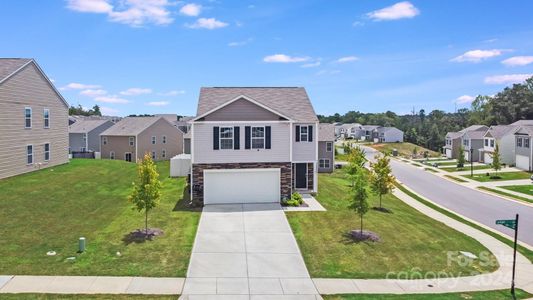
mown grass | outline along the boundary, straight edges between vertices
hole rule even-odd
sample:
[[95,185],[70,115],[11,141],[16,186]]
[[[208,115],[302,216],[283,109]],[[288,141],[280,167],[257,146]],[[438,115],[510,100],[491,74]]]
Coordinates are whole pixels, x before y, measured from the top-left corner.
[[[185,178],[169,178],[169,161],[157,163],[162,182],[162,198],[159,206],[149,213],[149,226],[161,228],[165,234],[150,241],[136,243],[127,239],[127,234],[136,229],[144,227],[144,214],[133,209],[127,199],[136,176],[136,164],[116,160],[96,160],[74,159],[68,164],[6,179],[0,181],[2,196],[0,203],[0,218],[2,222],[2,237],[0,241],[0,274],[67,275],[185,276],[200,214],[187,208],[183,197],[185,185]],[[78,255],[78,239],[81,235],[87,239],[87,251]],[[56,251],[57,256],[46,256],[47,251]],[[74,262],[66,259],[75,256]]]
[[513,191],[521,193],[528,195],[533,196],[533,184],[527,184],[529,185],[524,185],[506,186],[500,186],[500,188],[502,188]]
[[499,173],[493,172],[489,173],[489,177],[485,174],[476,174],[472,177],[469,175],[463,175],[463,178],[464,177],[475,180],[480,182],[499,181],[515,180],[528,179],[531,177],[531,173],[526,172],[522,171],[517,171],[519,172],[497,172]]
[[392,153],[393,149],[397,150],[399,155],[405,157],[412,157],[414,147],[416,147],[418,155],[422,155],[427,150],[429,157],[440,157],[441,155],[440,153],[425,148],[408,142],[404,142],[402,143],[392,143],[372,144],[368,145],[375,149],[384,153]]
[[[381,237],[381,241],[376,243],[366,242],[356,243],[347,235],[351,230],[359,229],[359,218],[353,210],[349,209],[350,201],[350,187],[343,170],[337,170],[332,174],[320,174],[317,200],[328,210],[325,212],[287,213],[288,219],[304,257],[305,262],[312,277],[363,278],[384,278],[390,272],[396,273],[403,272],[410,274],[418,271],[422,273],[443,271],[452,276],[465,276],[475,272],[492,272],[497,267],[493,265],[481,267],[476,261],[472,266],[460,266],[453,263],[447,264],[448,251],[469,251],[473,253],[480,253],[488,250],[477,241],[444,225],[422,214],[392,195],[386,195],[383,199],[383,205],[393,213],[385,213],[371,209],[365,216],[363,229],[373,231]],[[369,200],[371,206],[378,206],[378,196],[372,195]]]
[[450,172],[455,172],[475,170],[483,170],[487,169],[487,170],[492,168],[492,166],[488,165],[474,165],[472,169],[470,166],[471,165],[465,165],[465,166],[460,168],[458,167],[449,167],[441,168],[439,169],[444,170]]
[[455,181],[463,183],[465,182],[469,182],[467,180],[457,177],[449,175],[443,175],[446,177]]
[[[500,290],[476,292],[447,293],[439,294],[400,294],[402,295],[394,294],[362,294],[340,295],[325,295],[322,297],[326,300],[462,300],[466,299],[475,300],[498,300],[513,299],[508,288],[505,290]],[[525,291],[517,289],[515,293],[517,298],[515,299],[526,299],[533,296]]]
[[495,189],[482,186],[481,186],[477,188],[483,190],[487,191],[501,195],[507,197],[514,199],[531,203],[533,203],[533,200],[528,198],[523,197],[513,194],[502,191]]

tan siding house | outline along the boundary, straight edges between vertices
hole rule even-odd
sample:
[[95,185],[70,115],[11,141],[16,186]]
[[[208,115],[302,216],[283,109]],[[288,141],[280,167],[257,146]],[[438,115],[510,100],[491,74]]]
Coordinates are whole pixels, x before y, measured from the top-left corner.
[[0,179],[68,162],[68,105],[34,60],[30,59],[0,59]]
[[183,153],[183,132],[177,128],[162,116],[160,117],[131,117],[125,118],[105,131],[100,135],[101,143],[101,157],[104,159],[117,159],[135,162],[137,158],[140,159],[147,153],[151,154],[154,160],[166,160],[178,154]]

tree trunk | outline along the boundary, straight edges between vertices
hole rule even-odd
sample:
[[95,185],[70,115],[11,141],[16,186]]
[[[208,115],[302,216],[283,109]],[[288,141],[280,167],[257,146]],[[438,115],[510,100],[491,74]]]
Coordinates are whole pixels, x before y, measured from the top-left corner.
[[148,219],[148,211],[149,210],[145,209],[145,234],[147,238],[148,234],[148,227],[147,223]]
[[380,192],[379,196],[380,210],[382,207],[382,195]]
[[361,214],[360,219],[361,217],[360,223],[361,221],[360,232],[362,238],[363,232],[363,217]]

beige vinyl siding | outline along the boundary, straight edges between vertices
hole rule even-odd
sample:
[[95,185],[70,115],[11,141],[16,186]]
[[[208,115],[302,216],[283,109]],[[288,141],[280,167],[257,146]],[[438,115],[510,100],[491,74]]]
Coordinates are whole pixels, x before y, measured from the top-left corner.
[[[0,179],[42,168],[68,163],[68,108],[42,75],[34,64],[30,64],[0,85]],[[32,107],[32,129],[25,129],[25,120],[24,115],[25,107]],[[34,148],[34,165],[26,165],[26,147],[30,143]],[[43,114],[45,107],[50,110],[50,124],[48,129],[44,129],[44,119]],[[44,147],[45,143],[50,143],[50,158],[49,162],[44,162]]]
[[[293,124],[292,131],[292,142],[293,144],[292,149],[293,153],[292,162],[311,162],[316,161],[317,149],[317,128],[316,124],[310,123],[297,123]],[[296,125],[301,126],[313,126],[313,142],[296,142],[296,136],[295,138],[296,130]]]
[[124,154],[128,152],[132,153],[132,161],[136,160],[135,159],[135,139],[133,146],[129,146],[129,136],[107,136],[107,144],[105,145],[101,142],[101,158],[106,159],[110,159],[110,152],[113,151],[115,152],[115,159],[120,160],[125,160]]
[[[257,162],[290,162],[290,124],[277,122],[253,123],[225,123],[217,124],[196,122],[193,126],[193,156],[194,163],[198,164],[205,163],[234,163]],[[213,126],[229,126],[231,127],[240,126],[240,150],[213,150]],[[271,149],[245,149],[245,126],[271,126]]]
[[[150,153],[155,150],[157,156],[157,160],[167,160],[176,155],[183,153],[183,133],[178,129],[164,119],[160,119],[138,135],[138,141],[137,145],[138,149],[138,158],[142,158],[145,153]],[[161,158],[162,149],[166,149],[166,158]],[[152,136],[156,136],[156,145],[152,144]],[[164,134],[166,137],[166,144],[162,143]]]
[[279,115],[275,114],[270,111],[263,108],[247,100],[243,99],[240,99],[220,109],[213,112],[205,117],[205,121],[271,121],[279,120]]

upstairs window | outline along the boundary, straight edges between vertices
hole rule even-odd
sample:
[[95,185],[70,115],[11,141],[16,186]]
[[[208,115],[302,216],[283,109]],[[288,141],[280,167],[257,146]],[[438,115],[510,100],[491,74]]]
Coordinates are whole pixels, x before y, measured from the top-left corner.
[[51,144],[47,143],[45,144],[44,145],[44,161],[49,161],[50,159],[50,145]]
[[233,127],[220,127],[220,132],[219,136],[220,144],[220,149],[233,149]]
[[32,164],[33,162],[33,145],[27,145],[27,164]]
[[517,145],[518,147],[522,147],[522,139],[523,138],[519,137],[517,139]]
[[166,144],[166,137],[164,134],[162,137],[162,144]]
[[133,147],[135,142],[134,137],[129,137],[129,144],[132,148]]
[[151,142],[152,144],[156,144],[156,136],[152,136],[151,138]]
[[252,149],[264,149],[265,147],[265,127],[252,127],[251,132],[252,130],[251,141]]
[[468,139],[464,139],[463,141],[463,145],[467,147],[469,146],[469,140]]
[[491,139],[490,142],[490,147],[494,147],[494,143],[495,143],[494,139]]
[[332,152],[333,150],[333,143],[331,142],[327,142],[326,145],[326,152]]
[[32,126],[32,111],[31,107],[26,107],[25,110],[25,128],[31,128]]
[[487,146],[488,148],[489,144],[489,140],[487,139],[484,140],[485,146]]
[[50,110],[46,108],[43,111],[44,127],[45,128],[47,129],[50,128]]
[[301,126],[300,129],[300,141],[305,142],[309,141],[308,140],[308,127],[306,126]]
[[530,146],[530,140],[528,138],[524,138],[524,146],[525,148],[529,148]]
[[161,156],[162,158],[166,158],[166,151],[167,150],[163,149],[161,151]]
[[107,145],[108,140],[107,137],[103,136],[105,137],[102,137],[102,141],[103,145]]

